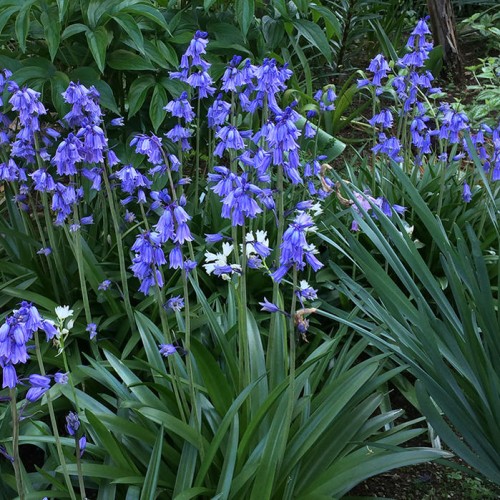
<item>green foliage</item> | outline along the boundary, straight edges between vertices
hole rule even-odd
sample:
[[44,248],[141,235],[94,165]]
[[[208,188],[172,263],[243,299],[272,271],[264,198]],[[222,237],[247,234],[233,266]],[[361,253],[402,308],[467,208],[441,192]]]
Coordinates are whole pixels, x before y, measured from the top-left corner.
[[459,25],[462,35],[466,40],[469,39],[476,40],[482,43],[485,43],[488,51],[496,52],[500,47],[500,30],[498,27],[500,20],[500,12],[497,5],[493,4],[491,8],[478,12],[462,20]]
[[365,216],[358,221],[367,239],[376,247],[391,273],[386,273],[383,267],[360,242],[340,225],[334,231],[345,255],[354,260],[369,288],[354,280],[332,262],[332,268],[341,280],[340,288],[367,316],[367,322],[362,322],[340,319],[370,339],[384,351],[395,353],[402,363],[407,363],[417,379],[417,392],[420,408],[437,432],[454,451],[492,481],[498,481],[499,473],[497,424],[499,417],[500,402],[496,389],[500,376],[496,362],[499,341],[498,332],[498,229],[497,225],[491,253],[482,250],[478,238],[469,225],[465,235],[456,225],[452,229],[454,236],[452,241],[404,172],[396,175],[419,218],[424,222],[439,251],[445,282],[438,279],[422,257],[418,248],[401,225],[396,226],[377,209],[377,215],[381,228],[360,209]]
[[476,81],[476,84],[468,86],[468,91],[475,93],[475,97],[473,102],[467,106],[468,110],[468,114],[475,123],[484,122],[491,126],[495,126],[498,120],[500,105],[500,57],[491,57],[480,61],[480,65],[469,67],[466,69],[472,72]]
[[[435,450],[399,447],[423,431],[397,422],[402,411],[378,411],[383,397],[380,388],[401,370],[385,371],[385,355],[362,361],[360,357],[368,341],[352,339],[344,328],[332,339],[317,345],[303,359],[292,387],[288,378],[274,388],[270,387],[265,368],[264,351],[257,344],[250,353],[257,367],[248,386],[240,390],[241,375],[226,371],[238,361],[233,346],[217,354],[196,340],[191,353],[200,406],[199,415],[192,413],[187,421],[180,415],[171,381],[170,369],[166,371],[155,346],[162,333],[145,317],[138,315],[137,319],[147,358],[121,359],[104,349],[104,359],[99,363],[88,357],[89,365],[75,368],[74,374],[80,382],[93,386],[92,396],[77,392],[79,404],[85,415],[82,419],[90,440],[82,466],[84,476],[89,478],[89,488],[125,497],[127,491],[135,485],[142,498],[153,498],[156,494],[182,499],[199,494],[232,498],[250,498],[257,494],[269,498],[316,497],[321,493],[340,497],[363,479],[406,463],[416,463],[443,456]],[[31,425],[21,425],[21,441],[52,444],[47,429],[37,438]],[[199,334],[215,337],[221,326],[218,320],[209,321]],[[172,362],[182,371],[183,361],[176,353]],[[255,335],[268,334],[257,326],[256,319],[250,318],[256,329]],[[40,476],[37,481],[41,488],[49,488],[47,480]],[[225,308],[221,311],[224,318],[238,314]],[[72,441],[63,438],[63,445],[71,450]],[[286,413],[291,397],[294,412]],[[51,461],[44,464],[44,471],[51,471]],[[226,338],[229,334],[223,325],[221,333]],[[395,423],[391,430],[386,430],[388,423]],[[52,397],[57,400],[58,394],[52,389]],[[64,391],[68,398],[73,399],[70,391]],[[141,380],[134,374],[141,370]],[[69,465],[70,474],[77,471]]]

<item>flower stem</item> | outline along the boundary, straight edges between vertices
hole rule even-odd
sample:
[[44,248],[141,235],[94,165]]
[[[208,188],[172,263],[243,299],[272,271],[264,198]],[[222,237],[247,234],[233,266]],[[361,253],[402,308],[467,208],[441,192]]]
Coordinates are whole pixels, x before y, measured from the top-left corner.
[[[275,263],[277,267],[280,261],[281,251],[280,247],[283,236],[284,228],[284,196],[283,167],[279,165],[277,175],[277,189],[278,193],[277,204],[277,231],[276,246]],[[276,360],[276,357],[282,358],[277,351],[280,345],[287,342],[283,338],[278,342],[279,336],[283,335],[286,329],[280,331],[276,328],[277,316],[272,314],[270,324],[270,332],[273,332],[269,336],[267,356],[267,369],[271,374],[271,379],[277,371],[270,369]],[[275,280],[273,283],[273,303],[278,305],[279,291],[280,285]],[[271,387],[275,387],[281,380],[270,380]]]
[[18,495],[20,500],[25,500],[25,492],[21,472],[19,452],[19,417],[17,409],[17,388],[10,388],[10,398],[13,432],[13,464]]
[[201,100],[198,96],[197,103],[196,128],[196,135],[195,172],[195,197],[194,204],[195,212],[197,211],[199,202],[199,186],[200,174],[199,170],[200,166],[200,122]]
[[41,192],[42,202],[44,213],[45,222],[50,245],[52,251],[51,255],[53,255],[57,272],[59,277],[62,281],[62,287],[59,287],[65,290],[69,290],[69,287],[67,279],[67,275],[62,264],[58,246],[57,247],[56,240],[53,225],[50,215],[49,210],[47,192]]
[[115,205],[115,197],[111,187],[106,169],[104,169],[103,176],[107,196],[117,245],[118,257],[120,272],[122,293],[128,320],[133,334],[137,334],[137,330],[129,293],[126,266],[122,239],[119,226],[118,217]]
[[[241,388],[243,389],[249,385],[250,381],[250,363],[248,349],[247,314],[246,274],[247,261],[246,240],[246,226],[243,224],[242,236],[243,248],[241,262],[241,273],[239,281],[239,294],[240,298],[239,311],[239,337],[240,359]],[[239,252],[235,247],[235,253]]]
[[[57,426],[56,418],[50,394],[50,392],[45,393],[52,429],[54,435],[56,447],[63,474],[71,500],[76,500],[76,495],[68,472]],[[43,377],[46,372],[43,363],[38,334],[36,331],[34,334],[36,353],[40,373]]]
[[76,462],[78,474],[78,479],[80,491],[80,494],[83,500],[87,499],[86,495],[85,484],[83,478],[83,473],[81,465],[81,456],[80,458],[81,451],[79,441],[75,434],[75,442],[76,458]]

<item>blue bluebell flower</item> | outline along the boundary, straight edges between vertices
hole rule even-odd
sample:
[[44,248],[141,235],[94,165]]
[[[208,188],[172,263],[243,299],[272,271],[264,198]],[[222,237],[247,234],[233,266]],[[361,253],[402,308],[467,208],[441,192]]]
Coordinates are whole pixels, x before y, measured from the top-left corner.
[[54,381],[59,384],[64,385],[68,383],[68,375],[67,373],[57,372],[58,373],[54,374]]
[[109,279],[106,279],[99,284],[98,289],[100,291],[106,291],[111,287],[112,283]]
[[198,94],[199,98],[205,98],[214,94],[216,89],[213,85],[213,80],[207,71],[201,70],[191,73],[187,79],[187,84],[194,89],[198,90]]
[[77,132],[77,137],[82,139],[82,146],[79,151],[80,154],[87,163],[101,163],[104,159],[104,153],[107,148],[107,140],[103,130],[96,124],[83,127]]
[[35,374],[29,375],[30,388],[26,394],[27,401],[31,402],[35,402],[41,398],[50,388],[50,384],[51,380],[50,377]]
[[384,133],[379,133],[379,142],[372,149],[373,152],[386,154],[390,158],[396,162],[401,162],[404,160],[400,154],[401,149],[401,145],[399,141],[396,137],[392,137],[388,138]]
[[265,297],[263,302],[259,302],[259,305],[263,307],[261,307],[261,311],[270,312],[270,313],[283,312],[280,308],[271,302],[266,299]]
[[97,331],[97,326],[96,324],[92,322],[87,325],[86,330],[89,334],[90,341],[91,340],[93,340],[96,336],[98,332]]
[[183,151],[188,151],[192,147],[189,143],[189,139],[192,134],[192,130],[182,126],[180,124],[176,124],[169,132],[164,135],[175,143],[180,142]]
[[472,199],[472,195],[470,187],[466,182],[464,182],[463,187],[463,194],[462,196],[465,203],[469,203]]
[[169,298],[164,306],[165,309],[170,310],[177,312],[181,311],[184,307],[184,299],[179,295],[180,296],[176,296]]
[[205,241],[210,244],[215,243],[216,243],[223,240],[224,238],[224,236],[223,235],[219,233],[214,233],[216,234],[205,234]]
[[102,175],[103,169],[100,167],[94,167],[90,169],[86,168],[82,168],[81,172],[84,177],[88,179],[92,182],[90,189],[97,191],[101,191],[102,179]]
[[222,84],[221,88],[226,92],[236,92],[238,88],[250,82],[245,78],[248,74],[238,69],[238,67],[242,60],[242,57],[238,55],[235,55],[230,62],[225,71],[222,77]]
[[69,435],[71,436],[75,436],[77,432],[80,427],[80,421],[78,416],[77,413],[73,412],[69,412],[67,416],[66,417],[66,429]]
[[173,116],[175,117],[182,118],[187,122],[191,122],[194,118],[195,114],[191,105],[188,99],[187,92],[184,91],[178,98],[171,101],[163,108]]
[[208,39],[208,33],[203,31],[198,30],[195,34],[181,60],[180,68],[184,69],[188,69],[192,66],[199,66],[205,69],[208,69],[207,63],[200,57],[204,54],[206,54],[206,48],[209,42]]
[[10,182],[18,180],[26,180],[26,176],[24,170],[24,169],[18,167],[14,159],[10,158],[7,162],[0,163],[0,180],[4,180]]
[[306,232],[314,230],[314,223],[311,216],[304,212],[300,212],[284,233],[282,242],[280,246],[281,250],[280,260],[278,269],[271,275],[274,281],[279,282],[283,279],[287,272],[294,266],[300,271],[305,267],[306,263],[310,265],[315,272],[324,266],[315,256],[317,254],[317,250],[315,246],[307,243],[306,236]]
[[67,122],[69,126],[74,128],[98,125],[102,122],[102,111],[99,104],[100,94],[94,86],[87,88],[80,83],[70,82],[66,91],[62,93],[64,100],[73,106],[69,113],[65,115],[63,119]]
[[32,178],[34,182],[34,190],[42,192],[52,192],[55,188],[55,184],[54,180],[45,168],[40,168],[29,174]]
[[130,143],[130,146],[136,146],[135,152],[142,154],[147,155],[148,161],[154,165],[156,165],[164,162],[163,154],[162,149],[162,139],[153,134],[149,136],[143,134],[139,134],[134,137]]
[[374,127],[378,125],[382,128],[392,128],[393,124],[393,117],[391,111],[387,109],[383,109],[380,113],[374,115],[368,122]]
[[150,288],[157,284],[160,288],[163,287],[163,280],[160,272],[158,268],[166,263],[165,255],[161,247],[161,241],[159,233],[152,231],[147,231],[137,235],[135,243],[130,249],[135,252],[135,256],[132,261],[132,265],[130,268],[133,272],[134,276],[140,280],[141,284],[139,290],[146,295],[149,293]]
[[223,125],[226,121],[229,115],[231,109],[231,105],[227,102],[223,100],[222,94],[220,92],[212,104],[208,109],[207,114],[208,126],[213,128],[219,125]]
[[214,150],[214,156],[222,156],[225,150],[228,149],[240,150],[245,148],[245,144],[241,132],[238,128],[232,125],[227,125],[220,128],[216,134],[216,138],[220,140]]
[[245,218],[254,218],[263,211],[253,197],[261,193],[261,188],[250,182],[246,173],[239,176],[234,177],[236,188],[228,193],[222,200],[223,205],[221,214],[225,218],[231,219],[232,225],[234,226],[238,225],[242,227],[245,223]]
[[159,352],[162,356],[167,357],[176,353],[177,351],[177,347],[172,344],[161,344],[157,347],[159,347]]

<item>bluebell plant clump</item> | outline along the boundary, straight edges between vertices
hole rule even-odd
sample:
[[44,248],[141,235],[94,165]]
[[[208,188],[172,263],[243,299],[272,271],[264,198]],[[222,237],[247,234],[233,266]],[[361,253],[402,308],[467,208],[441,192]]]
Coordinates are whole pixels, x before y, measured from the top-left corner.
[[[317,311],[318,291],[308,283],[324,266],[317,236],[317,221],[329,197],[335,197],[357,214],[370,213],[376,219],[378,210],[389,217],[404,217],[406,208],[388,200],[383,192],[354,192],[354,200],[344,200],[329,173],[331,169],[321,151],[302,148],[303,140],[315,141],[324,115],[334,110],[337,97],[331,85],[317,91],[307,104],[314,106],[302,114],[300,101],[285,102],[283,95],[293,72],[270,57],[257,64],[236,54],[227,65],[218,85],[210,74],[211,65],[207,60],[208,33],[197,31],[183,55],[178,70],[170,73],[170,78],[180,81],[184,88],[164,106],[172,127],[163,134],[137,133],[129,140],[127,157],[138,161],[124,162],[109,144],[106,126],[123,126],[123,118],[107,118],[101,107],[98,89],[72,81],[62,95],[70,111],[54,124],[37,91],[17,84],[7,69],[0,73],[0,94],[8,95],[6,114],[0,114],[0,143],[4,152],[0,176],[20,209],[29,217],[37,217],[43,207],[50,226],[40,230],[40,246],[36,258],[52,264],[57,256],[48,243],[52,229],[84,240],[96,218],[94,200],[102,200],[105,187],[111,186],[118,202],[114,208],[133,239],[126,253],[126,270],[133,276],[137,301],[156,295],[160,317],[189,315],[190,280],[199,284],[199,275],[216,286],[226,282],[240,292],[247,276],[258,272],[274,290],[290,289],[283,305],[258,296],[262,312],[285,315],[290,321],[292,341],[307,340],[311,315]],[[500,125],[493,129],[484,124],[474,128],[458,105],[441,102],[443,95],[433,84],[433,75],[424,67],[432,47],[426,20],[420,20],[408,40],[406,55],[391,64],[379,53],[368,66],[369,76],[357,82],[360,88],[369,88],[379,109],[368,122],[375,132],[373,156],[391,168],[432,168],[479,158],[485,174],[491,182],[500,181]],[[0,365],[3,375],[2,388],[14,389],[26,387],[25,404],[39,402],[55,384],[68,384],[70,373],[22,374],[34,347],[34,336],[41,332],[64,355],[65,340],[74,326],[73,311],[67,306],[56,308],[56,322],[42,317],[34,305],[24,300],[0,325]],[[211,142],[208,146],[207,178],[200,192],[192,186],[193,158],[199,159],[200,124],[206,121]],[[204,238],[191,231],[199,202],[219,206],[221,223],[208,228]],[[81,454],[86,446],[77,402],[66,418],[66,433],[76,439]],[[185,350],[173,342],[165,320],[165,340],[158,344],[158,353],[169,363]],[[124,285],[109,277],[93,285],[96,296],[124,292]],[[88,317],[81,330],[96,349],[101,337],[99,319]],[[466,169],[458,169],[464,203],[470,203],[475,193],[475,176],[466,177]],[[183,296],[168,288],[171,275],[182,274]],[[116,234],[116,245],[127,245],[123,234]],[[355,216],[350,229],[356,232],[360,228]],[[198,116],[202,100],[207,116]]]
[[[500,124],[494,129],[485,124],[472,125],[459,103],[449,103],[441,100],[445,97],[440,88],[433,85],[434,77],[425,64],[433,47],[426,19],[421,19],[411,34],[406,45],[407,53],[393,64],[389,64],[382,54],[377,55],[372,61],[367,69],[371,75],[364,79],[358,80],[358,86],[370,88],[374,91],[374,99],[379,103],[380,109],[368,122],[377,133],[377,141],[372,150],[381,161],[388,161],[401,166],[408,171],[414,167],[421,168],[432,168],[436,165],[446,166],[461,161],[474,161],[474,156],[479,158],[485,173],[492,182],[500,180]],[[463,185],[463,201],[470,203],[474,191],[466,180],[466,169],[459,169],[459,180]],[[401,123],[407,123],[407,128],[397,125]],[[389,107],[381,106],[390,103]]]

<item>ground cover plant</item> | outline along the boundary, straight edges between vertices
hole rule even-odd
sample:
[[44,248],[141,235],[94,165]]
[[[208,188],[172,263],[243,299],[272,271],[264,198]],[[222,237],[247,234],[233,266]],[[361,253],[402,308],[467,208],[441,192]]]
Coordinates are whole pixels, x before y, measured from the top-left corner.
[[[390,406],[389,386],[405,387],[408,375],[419,379],[418,388],[405,391],[452,450],[490,479],[497,480],[498,369],[494,363],[498,348],[498,181],[500,177],[500,127],[485,122],[472,125],[456,103],[447,104],[425,65],[432,47],[427,26],[422,18],[412,32],[405,53],[390,60],[377,54],[355,89],[371,96],[373,142],[359,153],[359,164],[336,174],[330,164],[346,146],[323,129],[338,105],[334,85],[327,85],[312,94],[287,86],[294,76],[287,64],[268,57],[259,62],[236,54],[219,72],[209,63],[209,33],[197,31],[167,78],[172,96],[150,116],[155,130],[132,130],[122,117],[102,111],[100,89],[77,80],[68,83],[56,108],[7,69],[2,72],[2,178],[0,362],[3,376],[0,409],[1,494],[23,498],[340,498],[365,478],[399,467],[450,456],[445,450],[406,445],[428,429],[424,417],[401,422],[402,410]],[[151,86],[145,85],[140,106],[131,93],[123,105],[141,107]]]

